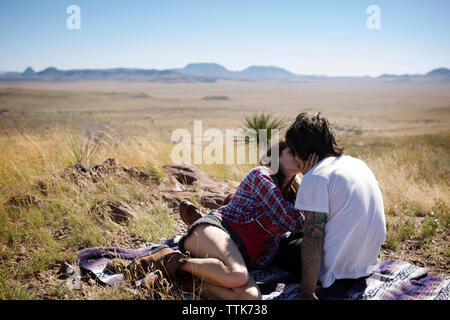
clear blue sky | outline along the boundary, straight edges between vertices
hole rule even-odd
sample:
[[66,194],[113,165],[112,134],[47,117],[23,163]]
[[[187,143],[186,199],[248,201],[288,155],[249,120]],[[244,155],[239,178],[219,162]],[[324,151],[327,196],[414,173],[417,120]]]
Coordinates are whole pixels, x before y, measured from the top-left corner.
[[[385,73],[425,73],[437,67],[450,67],[450,1],[446,0],[291,0],[207,0],[69,0],[0,0],[0,71],[22,71],[31,65],[37,72],[51,65],[61,69],[130,67],[163,69],[181,67],[191,62],[216,62],[231,70],[240,70],[251,65],[275,65],[299,74],[356,75],[379,75]],[[81,8],[81,30],[70,30],[66,28],[67,7],[74,4]],[[369,30],[366,26],[367,15],[366,10],[369,5],[378,5],[381,10],[381,30]]]

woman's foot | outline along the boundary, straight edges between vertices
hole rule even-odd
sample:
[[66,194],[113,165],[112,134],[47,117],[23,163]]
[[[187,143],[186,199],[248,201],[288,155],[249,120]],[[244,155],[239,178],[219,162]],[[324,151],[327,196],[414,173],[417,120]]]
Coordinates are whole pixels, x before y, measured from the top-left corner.
[[137,259],[127,266],[127,269],[131,276],[134,280],[141,279],[151,272],[155,272],[156,270],[160,270],[163,276],[169,280],[174,281],[176,271],[180,265],[186,262],[187,257],[179,252],[175,251],[168,247],[161,247],[154,252],[144,257]]
[[185,200],[181,201],[179,209],[180,211],[180,216],[184,223],[188,226],[192,225],[193,223],[202,217],[202,214],[201,214],[199,209],[191,202],[189,200],[185,199]]

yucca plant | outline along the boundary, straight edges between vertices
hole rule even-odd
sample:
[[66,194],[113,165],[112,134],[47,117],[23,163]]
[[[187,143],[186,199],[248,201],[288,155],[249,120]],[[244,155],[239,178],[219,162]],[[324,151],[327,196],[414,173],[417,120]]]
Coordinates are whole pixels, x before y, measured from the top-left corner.
[[86,123],[79,130],[69,131],[66,135],[66,139],[67,149],[70,156],[69,162],[74,165],[76,164],[89,165],[96,161],[102,151],[108,150],[110,151],[113,147],[118,145],[120,138],[119,134],[113,129],[106,125]]
[[276,129],[279,130],[283,129],[286,124],[286,119],[280,117],[276,117],[270,114],[261,113],[257,113],[249,116],[245,116],[245,121],[244,125],[247,130],[251,129],[255,131],[257,144],[259,141],[259,131],[263,129],[267,129],[267,139],[271,139],[272,130]]

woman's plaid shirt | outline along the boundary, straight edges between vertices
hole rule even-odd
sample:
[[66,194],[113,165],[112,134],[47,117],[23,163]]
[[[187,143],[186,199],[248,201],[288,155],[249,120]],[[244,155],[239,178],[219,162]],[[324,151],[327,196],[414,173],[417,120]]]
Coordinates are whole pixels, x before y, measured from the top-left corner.
[[275,234],[270,244],[267,249],[257,260],[255,265],[261,267],[266,266],[274,257],[278,249],[281,239],[287,237],[290,232],[299,232],[303,230],[304,222],[304,216],[302,212],[295,208],[293,204],[283,199],[276,177],[271,175],[268,167],[260,166],[251,170],[242,181],[238,187],[229,204],[212,211],[211,214],[215,214],[239,224],[245,224],[256,220],[264,215],[269,218],[272,223],[284,231]]

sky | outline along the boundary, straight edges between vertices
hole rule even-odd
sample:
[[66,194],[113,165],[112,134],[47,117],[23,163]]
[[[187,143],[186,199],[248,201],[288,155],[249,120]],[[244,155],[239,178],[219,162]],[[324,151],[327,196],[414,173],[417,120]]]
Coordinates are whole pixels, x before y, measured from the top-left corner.
[[[450,67],[450,1],[446,0],[290,0],[183,0],[0,0],[0,71],[22,71],[29,66],[38,71],[51,66],[61,69],[98,69],[122,67],[150,69],[182,68],[189,63],[200,62],[215,62],[233,71],[242,70],[252,65],[277,66],[298,74],[340,76],[376,76],[387,73],[394,74],[422,74],[439,67]],[[74,21],[67,9],[71,4],[80,7],[80,29],[68,29],[67,20]],[[375,4],[380,10],[379,29],[367,28],[367,20],[373,18],[373,12],[367,13],[367,8]]]

